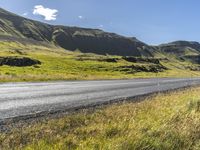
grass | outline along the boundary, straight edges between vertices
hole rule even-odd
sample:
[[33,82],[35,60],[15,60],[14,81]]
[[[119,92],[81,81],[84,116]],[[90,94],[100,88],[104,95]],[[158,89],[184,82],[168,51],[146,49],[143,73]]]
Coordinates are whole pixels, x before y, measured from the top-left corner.
[[[121,66],[140,65],[147,67],[147,68],[153,64],[143,63],[131,63],[119,58],[119,61],[115,62],[96,61],[97,59],[104,58],[113,58],[111,57],[120,58],[117,56],[103,56],[91,54],[82,54],[79,52],[70,52],[54,46],[47,47],[34,45],[24,45],[19,43],[13,42],[7,42],[3,41],[5,42],[0,42],[0,56],[21,56],[33,58],[41,61],[42,63],[41,65],[28,67],[20,67],[0,66],[0,82],[17,81],[35,81],[58,80],[76,80],[109,79],[125,79],[129,78],[152,77],[184,77],[195,76],[199,76],[200,72],[187,70],[183,67],[185,66],[192,65],[188,62],[180,62],[173,59],[172,61],[168,62],[160,62],[165,66],[170,69],[160,73],[148,72],[131,72],[130,70],[124,71],[117,69]],[[89,59],[82,61],[76,60],[83,57],[88,57]]]
[[147,98],[143,101],[138,103],[127,102],[120,104],[115,104],[97,109],[93,111],[87,110],[82,110],[81,112],[72,114],[56,119],[47,119],[42,121],[24,125],[7,133],[0,133],[0,149],[22,149],[31,150],[76,149],[92,150],[93,149],[113,149],[118,150],[131,149],[168,149],[200,149],[200,87],[187,89],[181,91],[177,91],[164,94],[160,94]]

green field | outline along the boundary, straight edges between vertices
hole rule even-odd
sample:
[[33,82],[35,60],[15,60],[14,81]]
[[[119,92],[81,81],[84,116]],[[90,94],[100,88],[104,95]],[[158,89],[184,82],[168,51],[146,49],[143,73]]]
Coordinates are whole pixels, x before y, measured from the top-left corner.
[[[150,63],[134,63],[126,61],[118,56],[106,56],[91,54],[85,54],[81,53],[77,50],[76,52],[72,52],[50,45],[48,48],[44,46],[40,46],[28,44],[22,44],[15,42],[7,42],[3,41],[5,42],[0,42],[0,57],[13,56],[34,58],[42,62],[42,64],[28,67],[21,67],[5,66],[7,65],[0,66],[0,82],[13,81],[33,81],[56,80],[77,80],[110,79],[121,79],[147,77],[181,77],[200,76],[200,71],[191,71],[191,69],[185,69],[190,66],[199,67],[187,62],[182,62],[177,60],[172,57],[167,61],[161,60],[160,64],[168,68],[162,72],[142,71],[135,70],[131,68],[121,68],[134,65],[142,67],[147,70],[153,66],[157,65]],[[104,59],[109,59],[112,58],[118,58],[117,62],[108,62]],[[164,56],[157,56],[162,58]]]
[[6,133],[0,133],[0,149],[16,149],[39,150],[53,150],[80,149],[84,150],[101,149],[118,150],[131,149],[161,149],[159,150],[168,149],[200,149],[200,94],[199,96],[200,88],[195,88],[189,89],[162,94],[155,95],[145,99],[146,100],[138,103],[127,102],[104,107],[93,110],[86,110],[55,119],[45,119],[41,121],[29,124],[26,123]]

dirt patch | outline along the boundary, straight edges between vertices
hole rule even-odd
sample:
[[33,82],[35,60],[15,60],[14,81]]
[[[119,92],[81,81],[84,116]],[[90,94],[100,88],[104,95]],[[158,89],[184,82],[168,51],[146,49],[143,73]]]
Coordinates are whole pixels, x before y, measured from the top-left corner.
[[38,60],[33,59],[26,57],[0,57],[0,66],[6,65],[11,66],[23,67],[28,66],[38,65],[42,63]]

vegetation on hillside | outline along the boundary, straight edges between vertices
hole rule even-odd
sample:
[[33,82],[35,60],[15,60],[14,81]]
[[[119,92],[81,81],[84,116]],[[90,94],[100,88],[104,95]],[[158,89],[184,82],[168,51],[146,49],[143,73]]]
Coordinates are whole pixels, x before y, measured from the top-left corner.
[[12,58],[15,64],[16,62],[16,58],[23,60],[25,57],[40,63],[30,66],[24,66],[4,65],[0,66],[0,82],[11,81],[33,81],[56,80],[73,80],[96,79],[124,79],[128,78],[149,77],[185,77],[196,76],[200,75],[198,69],[200,68],[198,64],[193,64],[187,61],[181,62],[174,58],[166,59],[162,56],[156,56],[159,58],[145,58],[113,56],[107,56],[91,54],[85,54],[78,52],[72,52],[53,46],[48,46],[50,47],[35,45],[27,44],[23,44],[15,42],[2,41],[0,44],[0,56],[1,60],[5,59],[4,64],[8,63],[8,59],[12,65]]
[[137,103],[127,102],[104,107],[94,110],[83,110],[80,112],[55,119],[45,119],[41,121],[29,124],[26,123],[8,132],[4,132],[0,133],[0,149],[25,149],[29,150],[36,149],[44,150],[57,149],[113,149],[117,150],[132,149],[200,149],[199,137],[200,131],[200,88],[194,88],[162,94],[155,95],[147,98],[143,101]]

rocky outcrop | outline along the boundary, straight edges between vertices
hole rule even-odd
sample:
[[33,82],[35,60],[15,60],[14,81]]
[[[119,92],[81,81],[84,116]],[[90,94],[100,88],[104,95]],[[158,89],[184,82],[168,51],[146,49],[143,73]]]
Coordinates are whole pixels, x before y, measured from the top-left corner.
[[6,65],[11,66],[23,67],[36,65],[41,64],[41,62],[37,60],[26,57],[0,57],[0,66]]
[[140,63],[150,63],[159,64],[160,63],[159,59],[153,58],[141,58],[130,56],[121,57],[123,58],[123,59],[129,62]]
[[169,69],[164,66],[160,64],[158,65],[133,65],[125,66],[121,66],[117,68],[118,71],[125,72],[130,74],[140,72],[150,72],[155,73],[162,72],[166,70],[167,70]]

